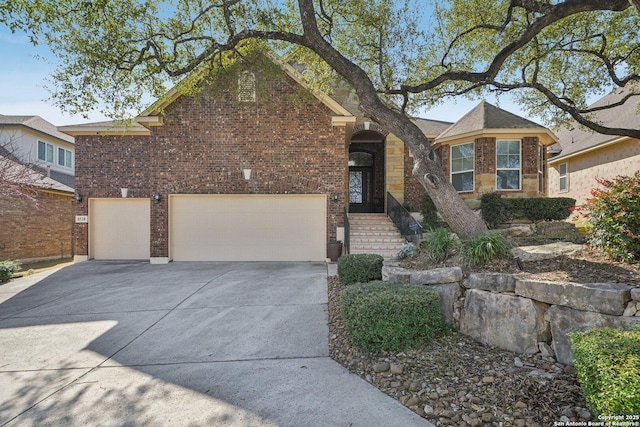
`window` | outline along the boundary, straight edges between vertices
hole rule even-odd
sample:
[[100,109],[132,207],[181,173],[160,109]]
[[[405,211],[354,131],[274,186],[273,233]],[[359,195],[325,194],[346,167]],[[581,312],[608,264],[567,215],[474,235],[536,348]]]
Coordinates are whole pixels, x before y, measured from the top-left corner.
[[238,80],[238,100],[241,102],[256,102],[256,80],[255,76],[252,72],[248,71],[244,71],[240,73]]
[[366,152],[350,152],[349,155],[349,159],[348,166],[359,166],[364,167],[369,166],[373,166],[373,154]]
[[497,146],[496,150],[497,156],[496,167],[496,190],[521,190],[521,145],[519,140],[510,140],[508,141],[497,141]]
[[451,181],[455,189],[459,192],[470,191],[474,191],[474,142],[470,143],[457,145],[451,147]]
[[58,164],[65,167],[70,168],[72,167],[72,152],[63,148],[58,148]]
[[38,141],[38,159],[50,163],[54,163],[54,145],[40,141]]
[[538,189],[539,193],[544,193],[545,191],[544,173],[545,167],[545,148],[543,145],[539,145],[538,160]]
[[558,168],[559,176],[559,191],[561,192],[565,192],[569,191],[569,183],[568,164],[566,163],[561,163],[563,164],[559,164]]

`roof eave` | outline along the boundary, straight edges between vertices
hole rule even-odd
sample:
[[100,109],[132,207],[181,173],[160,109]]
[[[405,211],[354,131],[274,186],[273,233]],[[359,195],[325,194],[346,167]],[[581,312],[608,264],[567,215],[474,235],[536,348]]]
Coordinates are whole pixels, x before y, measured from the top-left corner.
[[632,140],[633,138],[626,136],[607,141],[603,143],[580,150],[569,154],[556,156],[548,160],[548,164],[554,164],[582,155],[616,144],[623,141]]
[[11,124],[4,124],[4,126],[11,127],[21,127],[30,131],[46,137],[55,139],[57,141],[64,143],[64,144],[75,145],[75,141],[69,141],[57,136],[44,131],[22,123],[13,123]]
[[79,136],[112,135],[122,136],[127,135],[139,135],[148,136],[151,134],[150,130],[146,127],[142,129],[122,126],[109,126],[99,127],[93,126],[74,125],[70,126],[63,126],[59,128],[60,131],[71,136],[75,137]]
[[482,129],[435,139],[434,146],[456,141],[475,138],[485,135],[489,136],[502,135],[508,135],[515,134],[525,136],[538,136],[544,146],[552,145],[558,141],[558,139],[556,135],[548,129],[544,128],[502,128],[498,129]]
[[[263,53],[273,62],[278,66],[291,78],[297,83],[306,89],[334,113],[338,116],[351,117],[355,117],[345,108],[327,94],[305,82],[301,74],[292,66],[284,62],[275,54],[269,51]],[[176,100],[181,94],[180,88],[182,84],[178,83],[163,96],[139,115],[136,121],[144,125],[145,124],[137,120],[143,117],[150,117],[160,114],[165,108]],[[195,74],[191,77],[187,77],[188,80],[198,78],[198,74]]]

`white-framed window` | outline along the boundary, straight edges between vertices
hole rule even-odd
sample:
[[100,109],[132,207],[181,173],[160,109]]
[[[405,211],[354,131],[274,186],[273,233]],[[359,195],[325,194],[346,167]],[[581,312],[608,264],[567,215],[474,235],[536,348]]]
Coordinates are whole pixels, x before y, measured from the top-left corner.
[[63,148],[59,147],[58,150],[58,165],[70,168],[72,167],[72,152]]
[[546,151],[544,145],[539,145],[538,156],[538,190],[540,194],[545,192],[544,169],[545,171],[545,153]]
[[238,83],[238,100],[241,102],[256,102],[256,79],[255,74],[249,71],[243,71],[239,74]]
[[474,179],[475,149],[474,142],[451,146],[451,168],[451,181],[455,189],[460,192],[474,191],[475,186]]
[[569,176],[568,163],[562,163],[558,165],[559,181],[559,191],[561,192],[565,192],[569,191]]
[[38,160],[44,161],[50,163],[54,163],[54,145],[52,144],[41,141],[38,141]]
[[498,140],[496,144],[496,190],[521,190],[521,140]]

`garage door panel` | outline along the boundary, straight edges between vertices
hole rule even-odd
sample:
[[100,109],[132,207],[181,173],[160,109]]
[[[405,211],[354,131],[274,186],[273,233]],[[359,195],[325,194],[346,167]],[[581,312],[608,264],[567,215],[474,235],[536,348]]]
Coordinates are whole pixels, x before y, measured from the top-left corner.
[[90,218],[90,256],[95,259],[149,259],[150,255],[150,200],[146,199],[90,199],[90,208],[89,212]]
[[170,234],[171,256],[175,261],[315,261],[324,260],[326,256],[326,197],[322,195],[171,195],[170,200],[171,209],[170,224]]

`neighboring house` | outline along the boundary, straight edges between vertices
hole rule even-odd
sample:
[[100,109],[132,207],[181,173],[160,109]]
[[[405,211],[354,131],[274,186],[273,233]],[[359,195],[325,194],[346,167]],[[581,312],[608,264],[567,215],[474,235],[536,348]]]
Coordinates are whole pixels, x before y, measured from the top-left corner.
[[37,116],[13,116],[0,114],[0,177],[2,188],[0,192],[0,259],[7,259],[29,261],[68,257],[73,256],[73,236],[72,221],[74,209],[73,197],[75,148],[73,138],[58,131],[55,126]]
[[[576,199],[576,205],[581,206],[591,197],[591,190],[599,186],[595,178],[613,179],[617,176],[632,175],[640,169],[640,140],[634,138],[600,134],[584,128],[574,122],[569,127],[557,131],[558,143],[550,148],[550,153],[555,154],[549,160],[549,195],[555,197],[568,197]],[[632,98],[621,106],[603,110],[594,114],[594,120],[611,127],[640,129],[640,115],[638,115],[638,101]],[[623,88],[617,88],[595,103],[592,107],[604,106],[618,102],[629,93]]]
[[[188,96],[175,89],[137,117],[132,124],[120,126],[112,121],[60,127],[61,131],[76,137],[76,193],[82,198],[76,209],[76,215],[88,216],[88,222],[75,224],[76,259],[149,259],[154,263],[207,260],[324,261],[328,241],[345,238],[345,214],[386,213],[388,194],[418,210],[423,191],[411,172],[414,160],[399,139],[361,113],[351,91],[342,88],[330,97],[307,86],[295,69],[274,59],[245,61],[196,96]],[[503,127],[486,126],[460,134],[450,123],[419,119],[415,121],[430,139],[438,143],[438,136],[448,128],[453,130],[439,145],[447,163],[450,157],[444,144],[476,142],[493,160],[486,162],[495,165],[503,138],[512,143],[507,146],[509,177],[514,176],[520,187],[508,190],[521,196],[537,193],[537,184],[530,190],[531,174],[537,179],[538,147],[553,143],[552,133],[524,120],[504,134]],[[474,155],[472,149],[472,174],[493,170]],[[479,179],[473,179],[475,193],[496,188]]]
[[545,154],[546,148],[556,142],[556,137],[549,129],[483,101],[458,121],[435,138],[435,147],[442,161],[444,169],[462,198],[473,208],[478,208],[482,194],[498,192],[507,197],[542,197],[546,195],[546,184],[545,180],[546,162]]
[[4,148],[25,164],[33,165],[41,168],[53,179],[69,187],[74,187],[75,147],[73,137],[58,131],[57,127],[38,116],[0,115],[0,147]]
[[2,178],[2,190],[0,190],[0,260],[8,259],[24,261],[70,257],[72,253],[72,237],[73,189],[19,162],[8,153],[0,153],[0,174]]

